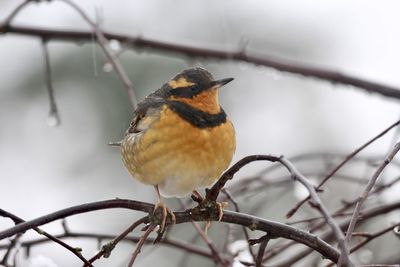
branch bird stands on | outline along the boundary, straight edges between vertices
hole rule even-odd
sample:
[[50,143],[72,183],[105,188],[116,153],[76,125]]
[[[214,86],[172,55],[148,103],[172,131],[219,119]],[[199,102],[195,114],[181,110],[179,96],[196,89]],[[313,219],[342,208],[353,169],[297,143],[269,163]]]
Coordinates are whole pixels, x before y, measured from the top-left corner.
[[160,225],[159,233],[163,233],[166,223],[175,222],[175,216],[161,200],[161,195],[168,197],[181,197],[192,193],[199,202],[199,208],[203,210],[211,210],[210,214],[218,213],[218,219],[222,218],[223,205],[207,199],[203,199],[196,190],[209,185],[216,181],[231,162],[236,146],[234,127],[219,104],[218,95],[220,88],[234,79],[232,78],[217,80],[206,70],[201,68],[192,68],[183,71],[176,76],[142,101],[134,112],[132,121],[120,145],[123,162],[132,176],[142,183],[155,186],[157,196],[157,203],[152,218],[152,222]]

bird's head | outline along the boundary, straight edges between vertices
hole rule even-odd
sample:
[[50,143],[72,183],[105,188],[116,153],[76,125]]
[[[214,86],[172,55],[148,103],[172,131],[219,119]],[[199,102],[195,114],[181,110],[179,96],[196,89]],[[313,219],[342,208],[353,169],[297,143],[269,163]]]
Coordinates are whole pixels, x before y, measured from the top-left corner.
[[167,95],[167,99],[186,103],[200,110],[213,114],[220,112],[220,108],[218,100],[218,89],[233,80],[233,78],[227,78],[218,80],[214,80],[213,76],[206,70],[202,68],[191,68],[183,71],[177,75],[165,85],[168,91]]

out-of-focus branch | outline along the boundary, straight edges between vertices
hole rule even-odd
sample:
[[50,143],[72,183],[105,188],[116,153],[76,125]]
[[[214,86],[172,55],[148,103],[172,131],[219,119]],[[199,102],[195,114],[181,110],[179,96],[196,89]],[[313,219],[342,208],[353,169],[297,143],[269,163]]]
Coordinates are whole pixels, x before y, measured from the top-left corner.
[[[93,32],[95,34],[97,39],[98,43],[102,49],[108,60],[114,68],[117,74],[127,90],[129,97],[130,102],[133,108],[136,109],[137,103],[137,99],[134,90],[133,85],[120,62],[118,58],[114,56],[109,47],[107,38],[96,23],[94,23],[86,13],[77,5],[73,1],[69,0],[58,0],[65,3],[75,10],[89,25],[92,31],[90,32],[86,32],[89,36],[89,40],[93,40],[92,39]],[[12,29],[11,23],[13,19],[17,16],[19,12],[29,4],[37,2],[32,0],[26,0],[16,7],[10,14],[0,25],[0,34],[5,34],[11,27]],[[45,36],[38,36],[43,40],[47,40],[54,39],[50,36],[43,35]]]
[[[131,232],[140,225],[147,221],[148,220],[147,216],[144,217],[136,221],[132,224],[125,230],[119,235],[105,245],[103,245],[102,249],[89,260],[90,263],[92,263],[99,259],[103,256],[107,258],[108,257],[109,257],[112,251],[119,242],[125,238]],[[86,267],[87,265],[82,266]]]
[[288,170],[291,174],[294,180],[297,180],[304,185],[307,189],[310,195],[312,205],[322,214],[326,221],[332,229],[332,231],[339,245],[341,251],[341,255],[340,257],[343,261],[343,266],[353,266],[350,260],[349,256],[349,252],[345,242],[345,238],[343,233],[335,221],[332,217],[328,210],[323,204],[318,195],[316,190],[309,180],[300,173],[292,163],[284,158],[281,158],[281,162]]
[[14,9],[6,18],[3,22],[2,24],[8,26],[6,25],[10,25],[10,24],[14,18],[18,15],[19,12],[27,6],[30,2],[29,0],[26,0],[22,2],[17,6]]
[[145,243],[147,239],[151,233],[156,227],[156,225],[152,224],[151,224],[145,232],[140,238],[128,264],[128,267],[132,267],[138,255],[141,251],[141,249]]
[[[38,233],[38,234],[42,235],[65,248],[66,249],[71,252],[89,267],[93,267],[91,263],[84,257],[82,256],[80,252],[81,248],[74,248],[70,246],[66,243],[43,230],[35,226],[34,226],[29,229],[32,229]],[[4,217],[9,218],[14,221],[15,224],[16,222],[16,226],[25,222],[24,220],[13,214],[2,209],[0,209],[0,216]],[[22,234],[22,232],[21,232],[17,234]]]
[[[280,223],[241,213],[225,210],[221,221],[244,226],[254,230],[266,232],[271,235],[277,237],[294,240],[307,246],[320,253],[320,254],[334,262],[338,260],[340,254],[336,249],[315,235],[309,233],[300,229]],[[0,240],[28,230],[53,221],[69,217],[73,215],[99,210],[121,208],[142,211],[150,214],[154,210],[154,205],[148,203],[131,200],[116,199],[89,203],[71,207],[19,224],[13,227],[0,232]],[[209,213],[206,211],[193,214],[189,210],[184,212],[175,212],[176,220],[176,224],[186,223],[192,221],[209,221]]]
[[290,161],[283,157],[279,157],[268,155],[252,155],[243,158],[223,173],[220,179],[215,183],[211,189],[207,190],[206,196],[206,200],[216,200],[220,192],[228,181],[243,167],[251,162],[263,160],[273,162],[278,162],[284,166],[288,170],[291,175],[293,180],[297,180],[307,188],[313,205],[321,214],[332,229],[341,250],[341,256],[344,261],[344,266],[353,266],[349,258],[349,253],[345,242],[345,238],[342,231],[334,220],[329,212],[320,199],[315,188],[304,175],[302,175]]
[[[240,212],[239,204],[237,202],[228,190],[224,188],[222,191],[226,196],[228,200],[232,203],[234,207],[236,212]],[[248,250],[254,261],[256,262],[256,257],[252,249],[252,247],[250,243],[250,236],[246,227],[242,227],[243,232],[245,237],[248,244]]]
[[[356,251],[364,246],[373,240],[391,231],[393,231],[394,228],[400,226],[400,223],[397,223],[397,224],[387,227],[379,231],[372,233],[363,233],[360,235],[358,236],[365,237],[365,239],[359,242],[350,249],[350,253],[352,253],[355,251]],[[330,264],[325,267],[332,267],[333,265],[334,264]],[[384,265],[380,265],[376,264],[378,265],[370,265],[373,266],[382,266]],[[354,232],[352,236],[356,236]],[[390,266],[392,265],[387,265]]]
[[125,70],[117,57],[113,56],[113,54],[109,47],[107,38],[106,37],[98,25],[92,21],[86,13],[77,5],[73,1],[69,0],[58,0],[65,3],[74,9],[89,25],[96,36],[99,44],[107,58],[114,68],[127,90],[132,107],[136,110],[137,104],[137,100],[133,86],[133,85],[128,76]]
[[[399,125],[400,124],[400,120],[394,123],[377,135],[355,150],[350,154],[321,181],[317,187],[317,188],[321,188],[323,184],[324,184],[342,167],[361,151],[380,138],[392,129]],[[290,210],[287,214],[287,218],[289,218],[294,215],[297,210],[309,199],[310,199],[310,196],[309,196],[296,204],[295,207]]]
[[[179,249],[183,251],[207,258],[211,258],[212,254],[208,251],[202,247],[196,246],[188,242],[186,242],[170,237],[166,237],[160,240],[158,244],[169,247]],[[91,239],[99,241],[104,240],[113,240],[116,236],[105,234],[96,234],[92,233],[76,232],[73,231],[53,236],[59,239],[69,239],[74,238]],[[48,242],[52,241],[47,238],[39,238],[37,239],[29,240],[20,242],[21,247],[29,249],[34,246]],[[126,236],[120,241],[135,243],[139,242],[139,237],[135,236]],[[146,240],[146,244],[153,244],[156,238],[149,238]],[[0,250],[5,250],[9,248],[9,244],[0,245]],[[222,257],[227,258],[227,255],[223,254]],[[110,244],[111,241],[106,244]],[[104,255],[102,254],[99,258]]]
[[366,240],[361,241],[352,247],[350,250],[351,253],[359,249],[371,241],[393,230],[396,226],[400,226],[400,223],[396,223],[398,224],[392,225],[381,230],[373,233],[368,234],[365,239]]
[[[195,230],[201,238],[205,242],[211,253],[213,261],[217,265],[225,266],[229,266],[229,262],[224,260],[221,255],[221,254],[216,247],[212,241],[207,237],[207,233],[205,232],[209,226],[209,225],[206,226],[206,230],[204,232],[196,222],[193,221],[191,222]],[[181,205],[181,207],[185,209],[187,208],[183,201],[180,199],[179,201]],[[207,222],[208,225],[212,222]]]
[[[127,46],[131,46],[135,48],[149,48],[152,52],[159,51],[163,53],[176,53],[192,57],[225,60],[233,60],[245,62],[261,66],[270,67],[280,71],[298,74],[303,76],[312,77],[338,84],[346,84],[365,91],[379,94],[386,97],[400,99],[400,89],[395,87],[378,83],[341,73],[336,71],[310,65],[303,63],[286,60],[254,52],[250,53],[241,50],[237,51],[231,51],[208,48],[197,47],[189,45],[184,45],[176,43],[171,43],[144,38],[140,36],[132,36],[103,31],[104,38],[117,40]],[[0,24],[0,33],[7,34],[15,34],[32,36],[57,40],[65,40],[77,42],[87,41],[91,41],[92,37],[92,32],[75,30],[59,30],[26,26],[15,26],[4,24]]]
[[[386,214],[395,210],[400,210],[400,201],[399,201],[383,205],[376,207],[363,211],[361,215],[358,220],[360,222],[365,222],[370,219],[374,218],[381,215]],[[276,267],[284,267],[293,265],[296,262],[302,259],[313,252],[313,250],[307,248],[307,249],[301,251],[291,256],[290,258],[285,260],[278,264],[273,265]],[[331,231],[322,236],[323,240],[329,241],[333,239],[335,234]],[[340,229],[347,229],[350,223],[350,219],[340,223]],[[296,243],[290,242],[284,246],[286,248]],[[314,233],[315,228],[309,231]],[[269,256],[263,259],[269,258],[268,259],[272,258]],[[274,256],[278,253],[274,253],[273,257]]]
[[371,178],[364,190],[359,197],[350,222],[346,233],[346,241],[348,244],[351,240],[352,232],[353,232],[359,216],[362,206],[367,198],[369,193],[372,189],[376,182],[376,181],[385,168],[391,161],[400,149],[400,143],[397,143],[392,150],[383,161],[378,168]]

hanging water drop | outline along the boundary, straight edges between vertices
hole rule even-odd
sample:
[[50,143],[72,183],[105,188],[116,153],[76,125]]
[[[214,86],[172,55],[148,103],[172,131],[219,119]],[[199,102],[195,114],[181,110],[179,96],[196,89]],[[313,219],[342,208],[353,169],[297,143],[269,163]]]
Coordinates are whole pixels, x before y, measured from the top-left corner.
[[56,127],[56,126],[60,125],[60,118],[57,112],[51,111],[48,116],[47,118],[47,122],[48,126],[52,127]]
[[111,72],[113,69],[113,67],[111,63],[107,62],[103,65],[103,71],[109,73],[107,72]]
[[393,231],[395,234],[396,235],[400,238],[400,226],[397,226],[393,228]]
[[117,52],[121,50],[121,45],[119,41],[115,39],[111,39],[109,42],[109,46],[112,51]]

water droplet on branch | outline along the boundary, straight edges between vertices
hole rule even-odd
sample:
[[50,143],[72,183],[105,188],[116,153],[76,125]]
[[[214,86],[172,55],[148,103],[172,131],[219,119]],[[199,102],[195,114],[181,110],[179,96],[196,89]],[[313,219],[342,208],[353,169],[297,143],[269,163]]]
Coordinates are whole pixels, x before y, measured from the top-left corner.
[[400,226],[397,226],[393,228],[393,231],[395,234],[396,235],[400,238]]
[[48,126],[55,127],[59,125],[60,125],[60,118],[57,112],[55,111],[50,111],[50,112],[47,118],[47,122]]

